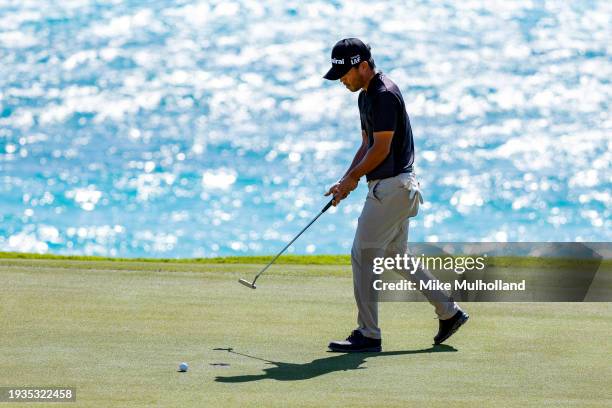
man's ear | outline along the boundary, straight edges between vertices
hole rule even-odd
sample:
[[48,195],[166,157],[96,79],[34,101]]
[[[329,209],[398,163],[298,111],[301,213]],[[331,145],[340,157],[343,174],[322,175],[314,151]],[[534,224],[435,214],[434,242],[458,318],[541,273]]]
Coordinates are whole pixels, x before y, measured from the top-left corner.
[[369,68],[369,65],[367,61],[361,61],[359,65],[359,70],[361,74],[366,74]]
[[367,76],[369,67],[367,61],[361,61],[357,67],[359,75],[361,78],[365,78]]

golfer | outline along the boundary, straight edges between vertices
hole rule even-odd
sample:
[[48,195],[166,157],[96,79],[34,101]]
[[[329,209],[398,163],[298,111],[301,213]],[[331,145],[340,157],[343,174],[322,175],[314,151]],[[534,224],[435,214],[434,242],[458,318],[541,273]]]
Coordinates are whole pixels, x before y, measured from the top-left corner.
[[[340,40],[333,48],[331,58],[332,67],[323,78],[330,80],[338,80],[352,92],[360,91],[358,101],[361,123],[362,142],[349,168],[339,182],[332,186],[325,195],[333,195],[333,205],[336,206],[356,188],[360,179],[365,175],[369,190],[359,219],[351,253],[351,258],[354,286],[354,294],[358,310],[357,327],[345,341],[334,341],[329,344],[330,350],[341,352],[381,352],[381,331],[378,325],[378,304],[373,294],[372,280],[373,274],[373,256],[392,256],[407,253],[409,218],[415,216],[422,201],[419,185],[413,172],[414,146],[412,131],[402,95],[397,85],[381,72],[377,72],[369,47],[356,37]],[[434,339],[435,344],[440,344],[451,336],[470,317],[442,291],[428,291],[423,293],[434,307],[439,321],[439,330]],[[418,267],[413,274],[405,273],[405,278],[416,282],[434,279],[428,271]]]

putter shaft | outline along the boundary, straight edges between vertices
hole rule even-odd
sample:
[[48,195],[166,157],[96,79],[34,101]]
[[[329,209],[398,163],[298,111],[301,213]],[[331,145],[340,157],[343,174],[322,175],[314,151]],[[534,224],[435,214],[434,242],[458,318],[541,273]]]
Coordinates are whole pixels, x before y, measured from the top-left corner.
[[324,208],[303,228],[283,249],[255,276],[252,283],[251,283],[243,279],[239,279],[239,282],[244,285],[253,289],[256,289],[255,283],[261,274],[263,274],[277,259],[281,254],[307,230],[316,220],[332,206],[334,199],[333,197]]

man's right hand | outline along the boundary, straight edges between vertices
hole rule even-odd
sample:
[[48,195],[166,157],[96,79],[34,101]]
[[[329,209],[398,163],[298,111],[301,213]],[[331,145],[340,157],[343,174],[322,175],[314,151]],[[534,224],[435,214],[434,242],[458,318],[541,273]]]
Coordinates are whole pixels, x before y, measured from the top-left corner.
[[340,182],[339,181],[332,185],[326,193],[324,193],[324,196],[328,196],[334,193],[338,186],[339,186]]
[[356,188],[359,180],[353,179],[349,173],[341,180],[332,186],[325,194],[325,196],[333,195],[333,206],[336,206],[350,194]]
[[324,197],[325,196],[333,195],[334,200],[333,204],[335,207],[338,203],[336,199],[336,195],[337,189],[340,184],[340,181],[339,181],[332,185],[326,193],[324,193]]

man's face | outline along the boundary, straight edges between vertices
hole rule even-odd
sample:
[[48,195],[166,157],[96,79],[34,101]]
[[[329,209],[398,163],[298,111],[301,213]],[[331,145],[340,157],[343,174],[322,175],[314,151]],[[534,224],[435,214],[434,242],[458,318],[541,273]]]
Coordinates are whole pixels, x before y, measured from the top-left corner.
[[339,79],[351,92],[355,92],[363,87],[363,82],[362,77],[359,70],[359,66],[351,68],[344,76]]

